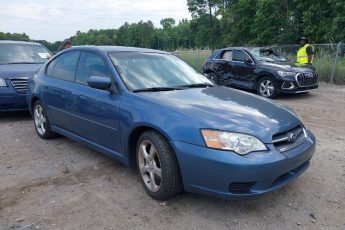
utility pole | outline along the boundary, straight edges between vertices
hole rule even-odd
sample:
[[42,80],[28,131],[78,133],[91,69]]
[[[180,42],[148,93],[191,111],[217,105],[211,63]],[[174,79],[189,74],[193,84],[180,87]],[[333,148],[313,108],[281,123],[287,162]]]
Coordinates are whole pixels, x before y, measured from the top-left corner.
[[212,14],[212,7],[211,0],[208,0],[209,12],[210,18],[210,22],[212,31],[212,35],[211,40],[212,40],[211,42],[212,46],[212,50],[214,50],[214,36],[215,38],[214,30],[214,26]]

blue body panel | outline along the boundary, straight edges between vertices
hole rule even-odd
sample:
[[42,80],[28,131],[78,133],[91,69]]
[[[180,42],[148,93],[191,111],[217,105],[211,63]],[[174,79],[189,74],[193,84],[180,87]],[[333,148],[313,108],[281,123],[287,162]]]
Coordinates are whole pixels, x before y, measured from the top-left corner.
[[26,77],[30,78],[38,71],[42,64],[8,64],[6,65],[0,65],[0,77],[5,79],[7,87],[0,87],[0,112],[8,111],[27,110],[26,98],[26,94],[21,93],[17,92],[11,83],[10,78]]
[[[114,157],[127,165],[133,164],[129,149],[134,146],[129,146],[131,134],[135,129],[143,127],[153,129],[159,132],[168,140],[175,152],[179,165],[185,190],[226,198],[241,196],[251,196],[271,191],[284,185],[302,173],[308,166],[315,149],[315,138],[311,132],[307,132],[308,138],[302,145],[281,154],[272,144],[272,135],[303,125],[294,112],[272,101],[247,93],[224,87],[195,88],[173,91],[133,93],[127,90],[115,68],[111,63],[107,53],[112,52],[130,51],[135,52],[161,52],[152,50],[120,47],[91,47],[87,46],[70,49],[97,53],[105,58],[113,73],[113,85],[117,89],[112,91],[95,89],[87,86],[52,78],[45,74],[46,64],[34,78],[29,80],[27,103],[31,106],[33,99],[39,99],[45,108],[53,130],[75,140],[79,141],[104,153]],[[206,147],[200,132],[204,128],[243,133],[253,135],[266,144],[269,150],[261,152],[254,152],[241,156],[230,151],[223,151],[211,149]],[[234,194],[229,191],[229,184],[234,182],[248,182],[253,183],[249,192],[241,194]]]
[[[292,151],[288,151],[283,154],[274,149],[273,145],[268,145],[270,151],[266,152],[253,152],[243,157],[227,151],[220,151],[181,142],[172,142],[180,165],[184,186],[186,191],[202,193],[208,195],[212,195],[224,198],[228,198],[240,196],[254,196],[269,192],[282,186],[299,176],[302,172],[308,168],[310,160],[315,150],[315,137],[309,132],[309,136],[307,141]],[[242,194],[231,193],[228,189],[230,184],[236,182],[254,182],[248,193]]]

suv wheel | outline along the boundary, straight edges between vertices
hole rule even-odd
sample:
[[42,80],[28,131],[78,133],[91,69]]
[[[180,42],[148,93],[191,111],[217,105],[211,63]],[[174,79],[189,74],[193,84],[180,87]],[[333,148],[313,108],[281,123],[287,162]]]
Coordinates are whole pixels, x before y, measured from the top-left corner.
[[208,75],[207,73],[207,78],[211,81],[216,84],[218,84],[218,76],[214,73],[209,73]]
[[260,79],[259,83],[258,81],[257,90],[258,94],[264,97],[269,98],[275,98],[277,95],[277,86],[276,82],[273,78],[269,77],[265,77],[261,79]]
[[38,135],[43,139],[50,139],[56,136],[56,134],[55,133],[51,131],[51,127],[49,121],[49,120],[46,114],[47,114],[44,108],[40,102],[41,101],[36,101],[34,105],[33,111],[33,115],[34,119],[35,129]]
[[140,137],[137,146],[136,156],[137,158],[137,166],[140,177],[146,191],[153,199],[162,200],[175,196],[182,191],[182,183],[178,164],[174,152],[162,135],[155,131],[146,131]]

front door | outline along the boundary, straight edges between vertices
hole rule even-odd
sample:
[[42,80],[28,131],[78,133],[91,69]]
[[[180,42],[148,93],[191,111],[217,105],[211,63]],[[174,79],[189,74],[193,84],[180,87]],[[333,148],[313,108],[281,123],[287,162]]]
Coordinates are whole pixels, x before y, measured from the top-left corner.
[[253,61],[252,64],[247,63],[246,60],[252,60],[248,54],[242,50],[234,50],[233,55],[232,61],[233,67],[234,79],[233,84],[239,87],[251,89],[253,87],[254,71],[255,66]]
[[105,60],[97,54],[92,52],[82,52],[79,62],[76,75],[76,83],[72,90],[72,93],[76,103],[74,114],[77,118],[74,122],[74,132],[87,140],[102,146],[120,152],[120,141],[119,118],[119,109],[120,95],[116,93],[105,90],[97,89],[89,87],[87,83],[88,78],[92,76],[97,76],[113,78],[110,68]]

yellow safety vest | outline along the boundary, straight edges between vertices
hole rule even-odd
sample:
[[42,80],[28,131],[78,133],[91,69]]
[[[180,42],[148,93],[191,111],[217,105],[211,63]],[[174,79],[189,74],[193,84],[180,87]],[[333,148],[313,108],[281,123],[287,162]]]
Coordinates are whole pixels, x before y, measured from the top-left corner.
[[[311,46],[314,53],[314,48],[313,46],[309,44],[306,44],[298,50],[297,55],[297,64],[308,64],[308,57],[307,50],[306,52],[308,46]],[[312,55],[311,63],[313,63],[314,56]]]

